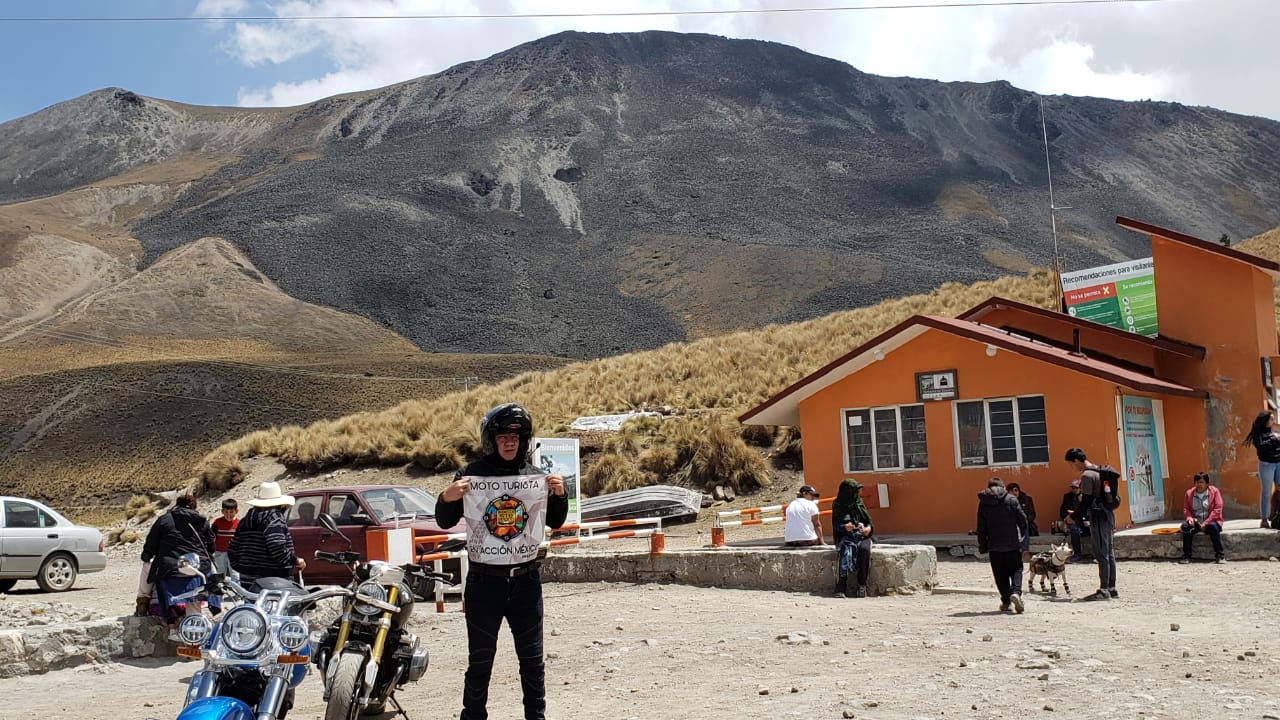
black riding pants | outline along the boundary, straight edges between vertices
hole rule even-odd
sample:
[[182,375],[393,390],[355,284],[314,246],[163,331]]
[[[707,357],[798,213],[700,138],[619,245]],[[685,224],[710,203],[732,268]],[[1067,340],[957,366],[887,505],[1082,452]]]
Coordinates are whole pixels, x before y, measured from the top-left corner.
[[467,626],[469,658],[464,680],[463,709],[459,720],[486,720],[488,689],[496,651],[498,631],[504,617],[513,636],[522,688],[525,720],[545,720],[545,675],[543,641],[543,603],[540,573],[536,567],[526,574],[510,578],[482,574],[477,572],[468,573],[464,595],[464,608]]
[[1021,587],[1023,575],[1023,565],[1020,550],[998,551],[989,551],[989,561],[1002,604],[1009,604],[1012,594],[1021,594]]

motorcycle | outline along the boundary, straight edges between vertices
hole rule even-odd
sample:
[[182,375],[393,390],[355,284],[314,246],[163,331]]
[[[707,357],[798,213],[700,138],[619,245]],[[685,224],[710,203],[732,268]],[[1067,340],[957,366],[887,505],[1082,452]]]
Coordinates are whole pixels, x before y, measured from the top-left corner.
[[[359,554],[349,550],[340,552],[315,551],[316,558],[348,566],[352,571],[351,592],[341,613],[323,633],[316,644],[315,661],[324,678],[325,720],[352,720],[362,714],[372,715],[383,712],[389,702],[397,713],[408,717],[395,698],[394,692],[407,683],[419,680],[425,672],[429,661],[427,648],[421,645],[418,637],[405,629],[417,598],[428,598],[437,581],[453,584],[450,574],[432,572],[412,563],[398,566],[382,561],[363,561]],[[332,517],[323,513],[318,519],[325,528],[350,542],[338,529]]]
[[346,587],[321,588],[310,592],[289,580],[278,578],[259,578],[259,592],[252,592],[222,574],[205,575],[198,570],[199,558],[192,553],[180,559],[179,571],[200,578],[202,586],[173,599],[198,602],[212,594],[230,595],[245,602],[227,610],[216,624],[203,614],[189,614],[180,622],[178,655],[203,661],[203,668],[191,676],[183,709],[176,720],[283,720],[293,705],[294,691],[306,676],[311,658],[310,633],[303,615],[324,599],[352,594]]

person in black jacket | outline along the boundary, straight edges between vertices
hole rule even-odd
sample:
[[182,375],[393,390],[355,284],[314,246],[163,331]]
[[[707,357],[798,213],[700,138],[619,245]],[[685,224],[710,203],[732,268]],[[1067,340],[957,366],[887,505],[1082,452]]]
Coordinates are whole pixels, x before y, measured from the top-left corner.
[[[462,720],[482,720],[487,717],[488,688],[495,655],[498,630],[504,617],[512,634],[519,666],[525,720],[545,719],[545,674],[543,644],[543,600],[538,559],[518,564],[497,566],[471,561],[464,591],[464,608],[467,626],[469,659],[464,681]],[[529,455],[533,426],[530,414],[518,404],[508,403],[491,409],[479,425],[483,457],[457,471],[455,479],[438,497],[435,518],[442,529],[452,528],[463,516],[463,497],[469,491],[470,477],[503,477],[543,474],[539,468],[531,464]],[[545,524],[554,530],[564,524],[569,509],[562,476],[548,473],[545,479],[548,493]],[[543,528],[534,530],[540,536]]]
[[1021,547],[1023,554],[1022,558],[1025,563],[1031,559],[1030,548],[1030,537],[1039,535],[1036,519],[1036,511],[1033,498],[1022,490],[1018,483],[1014,482],[1006,484],[1006,491],[1018,501],[1027,518],[1028,532],[1023,538]]
[[979,552],[988,554],[995,582],[1001,598],[1000,611],[1008,611],[1011,607],[1021,614],[1025,607],[1021,597],[1022,569],[1021,544],[1028,531],[1027,519],[1017,499],[1006,491],[1002,480],[993,477],[985,490],[978,493],[977,534]]
[[1273,487],[1280,486],[1280,438],[1271,426],[1272,414],[1270,410],[1264,410],[1255,417],[1250,430],[1241,444],[1254,446],[1258,461],[1258,475],[1260,482],[1260,508],[1261,518],[1260,527],[1269,528],[1269,503]]
[[[169,627],[170,639],[176,639],[176,627],[179,610],[172,598],[199,587],[199,578],[182,574],[179,570],[179,560],[184,554],[193,553],[200,557],[200,571],[206,573],[210,572],[215,533],[207,519],[196,511],[197,500],[190,493],[177,496],[174,507],[154,523],[147,535],[141,555],[142,562],[152,562],[147,581],[153,583]],[[188,614],[199,608],[199,602],[187,602],[186,609]]]
[[264,482],[260,487],[256,497],[248,502],[252,509],[239,522],[228,548],[228,555],[232,566],[240,575],[240,584],[249,589],[259,578],[268,577],[292,579],[294,573],[305,569],[305,559],[296,556],[293,541],[284,518],[286,510],[294,504],[295,499],[289,495],[282,494],[279,484],[275,482]]
[[1081,491],[1079,511],[1087,517],[1094,557],[1098,565],[1100,588],[1086,600],[1107,600],[1120,598],[1116,588],[1117,574],[1113,541],[1115,526],[1114,512],[1099,501],[1105,494],[1104,481],[1101,474],[1102,469],[1087,460],[1087,455],[1082,448],[1070,448],[1063,458],[1079,475]]
[[1065,533],[1068,535],[1073,553],[1070,559],[1073,563],[1083,561],[1082,550],[1082,537],[1088,529],[1087,522],[1087,514],[1081,510],[1081,482],[1079,478],[1071,479],[1069,491],[1064,494],[1059,511]]

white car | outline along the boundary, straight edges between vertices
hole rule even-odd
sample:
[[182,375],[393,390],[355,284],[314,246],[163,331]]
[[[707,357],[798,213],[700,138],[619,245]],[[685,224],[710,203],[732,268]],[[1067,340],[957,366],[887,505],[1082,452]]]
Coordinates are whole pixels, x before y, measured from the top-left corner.
[[73,585],[79,573],[97,572],[105,569],[107,560],[101,532],[95,528],[76,525],[44,504],[29,499],[0,496],[0,592],[7,592],[20,580],[34,579],[45,592],[63,592]]

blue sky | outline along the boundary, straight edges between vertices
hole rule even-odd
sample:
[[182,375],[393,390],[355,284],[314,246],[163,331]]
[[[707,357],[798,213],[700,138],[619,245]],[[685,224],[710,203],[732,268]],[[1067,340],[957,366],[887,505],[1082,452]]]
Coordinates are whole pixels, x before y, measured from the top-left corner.
[[[1016,86],[1044,93],[1169,100],[1280,119],[1280,93],[1275,91],[1280,58],[1273,48],[1280,22],[1280,0],[1078,0],[1070,5],[858,9],[866,6],[952,4],[958,0],[620,0],[607,3],[585,0],[5,0],[0,3],[0,59],[6,70],[0,93],[0,123],[100,88],[116,85],[148,96],[201,105],[296,105],[338,93],[374,88],[440,71],[459,62],[483,58],[513,46],[566,29],[613,32],[659,29],[771,40],[841,60],[872,74],[972,81],[1008,80]],[[504,19],[369,19],[240,21],[18,22],[21,17],[312,17],[318,15],[520,15]],[[707,14],[588,15],[593,12],[648,13],[659,11],[717,11]],[[833,7],[846,9],[817,12],[795,10]]]

